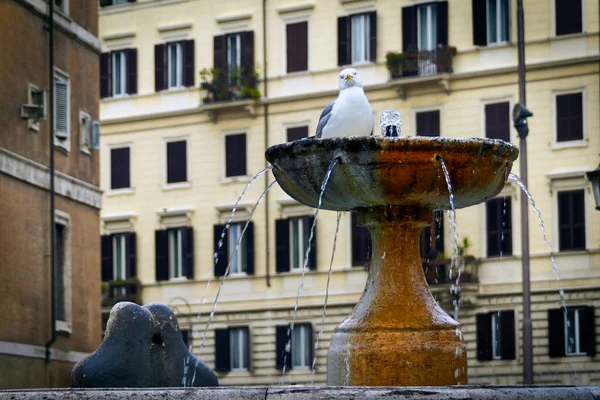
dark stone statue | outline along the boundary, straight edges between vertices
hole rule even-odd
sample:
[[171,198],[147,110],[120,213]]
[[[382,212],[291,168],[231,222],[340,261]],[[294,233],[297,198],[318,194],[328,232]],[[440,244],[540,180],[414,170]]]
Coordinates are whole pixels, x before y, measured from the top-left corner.
[[107,326],[105,338],[98,348],[86,358],[75,365],[72,374],[72,386],[77,388],[144,387],[195,387],[218,386],[218,380],[214,372],[204,363],[190,352],[183,341],[175,315],[167,306],[153,302],[143,307],[129,302],[119,302],[112,308]]

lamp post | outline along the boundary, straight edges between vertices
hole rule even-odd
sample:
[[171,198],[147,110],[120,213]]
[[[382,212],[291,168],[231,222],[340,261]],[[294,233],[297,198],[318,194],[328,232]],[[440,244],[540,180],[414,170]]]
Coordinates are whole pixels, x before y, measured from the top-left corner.
[[600,165],[594,170],[590,171],[586,173],[587,179],[591,182],[596,206],[596,210],[600,210]]

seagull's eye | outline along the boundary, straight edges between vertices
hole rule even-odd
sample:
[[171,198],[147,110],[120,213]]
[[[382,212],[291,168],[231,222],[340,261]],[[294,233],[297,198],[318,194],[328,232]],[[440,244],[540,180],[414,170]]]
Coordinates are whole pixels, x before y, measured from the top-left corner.
[[352,72],[353,76],[356,76],[358,74],[356,73],[358,72],[354,71]]

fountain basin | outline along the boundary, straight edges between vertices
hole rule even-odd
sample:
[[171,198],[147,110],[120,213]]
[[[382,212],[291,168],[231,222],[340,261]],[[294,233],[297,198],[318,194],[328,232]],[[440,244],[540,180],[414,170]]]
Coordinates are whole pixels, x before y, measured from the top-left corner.
[[335,158],[339,160],[333,172],[322,200],[322,209],[342,211],[363,207],[398,205],[417,205],[439,209],[450,209],[449,193],[438,156],[443,159],[449,172],[453,190],[455,208],[462,208],[477,204],[495,196],[503,188],[513,163],[519,152],[515,146],[500,140],[475,138],[465,139],[411,137],[391,138],[370,136],[326,139],[309,138],[270,147],[266,152],[266,158],[274,166],[273,173],[283,190],[300,203],[316,208],[321,185],[331,161]]

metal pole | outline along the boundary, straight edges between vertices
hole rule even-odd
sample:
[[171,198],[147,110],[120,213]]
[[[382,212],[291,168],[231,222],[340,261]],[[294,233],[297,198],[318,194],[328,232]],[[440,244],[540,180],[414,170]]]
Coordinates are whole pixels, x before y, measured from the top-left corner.
[[[267,192],[265,196],[265,201],[266,205],[265,210],[265,235],[266,243],[265,250],[266,256],[265,260],[266,274],[266,283],[267,287],[271,287],[270,272],[270,212],[269,193]],[[267,0],[263,0],[262,12],[263,26],[263,47],[264,91],[264,98],[268,100],[268,87],[267,64],[267,9]],[[269,106],[268,101],[265,101],[264,106],[264,145],[265,151],[267,150],[269,141]],[[269,175],[268,171],[265,175],[265,189],[266,191],[269,183]],[[269,165],[265,157],[265,168]]]
[[[522,266],[523,317],[522,325],[523,339],[522,338],[523,354],[523,384],[533,384],[533,363],[532,340],[531,305],[530,272],[529,235],[528,197],[521,193],[520,203],[521,215]],[[523,11],[523,0],[517,0],[518,53],[519,100],[522,105],[526,105],[525,70],[524,16]],[[524,185],[527,186],[527,150],[526,135],[520,135],[520,178]]]

